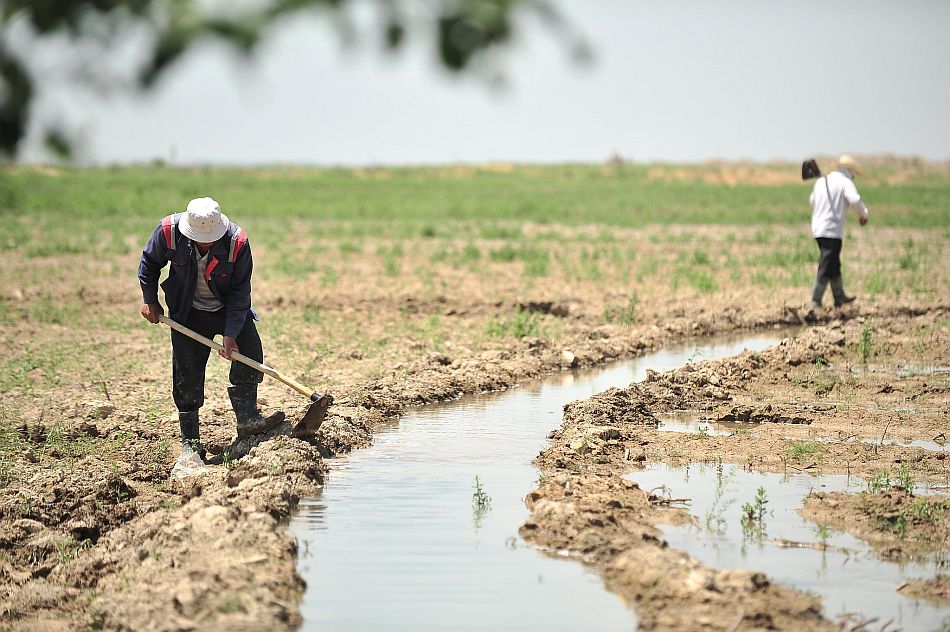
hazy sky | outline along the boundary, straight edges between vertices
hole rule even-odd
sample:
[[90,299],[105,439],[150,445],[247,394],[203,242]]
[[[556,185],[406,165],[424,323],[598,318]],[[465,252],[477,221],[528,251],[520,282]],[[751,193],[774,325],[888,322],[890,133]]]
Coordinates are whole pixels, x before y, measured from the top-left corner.
[[[879,1],[867,0],[778,2],[770,0],[710,1],[560,0],[555,4],[594,47],[595,62],[583,67],[572,62],[566,46],[534,19],[524,20],[519,38],[502,59],[508,87],[498,90],[476,76],[456,78],[441,70],[424,41],[388,57],[373,40],[345,50],[328,20],[310,17],[281,25],[255,59],[248,61],[215,44],[193,51],[168,73],[156,91],[139,98],[100,99],[66,94],[46,100],[40,110],[78,125],[86,140],[83,157],[91,162],[144,161],[158,157],[178,163],[231,163],[384,164],[501,161],[603,161],[615,152],[634,161],[700,161],[708,159],[799,160],[810,155],[890,153],[948,159],[950,150],[950,3],[942,0]],[[31,160],[41,155],[30,149],[23,157]]]

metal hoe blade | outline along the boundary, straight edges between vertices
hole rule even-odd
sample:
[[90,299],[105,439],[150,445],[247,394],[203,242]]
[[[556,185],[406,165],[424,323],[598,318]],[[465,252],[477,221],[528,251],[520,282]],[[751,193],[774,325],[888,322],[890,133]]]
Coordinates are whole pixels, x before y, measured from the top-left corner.
[[329,407],[333,402],[333,397],[329,395],[321,395],[314,392],[311,396],[312,403],[305,414],[296,425],[291,432],[291,437],[297,438],[301,438],[313,436],[321,426],[326,416]]

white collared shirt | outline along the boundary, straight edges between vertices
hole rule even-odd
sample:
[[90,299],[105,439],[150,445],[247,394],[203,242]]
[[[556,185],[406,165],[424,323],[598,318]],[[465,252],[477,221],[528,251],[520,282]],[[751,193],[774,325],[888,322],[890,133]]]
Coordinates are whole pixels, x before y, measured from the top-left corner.
[[[853,181],[853,176],[849,170],[843,167],[839,168],[818,179],[813,188],[810,198],[813,213],[811,226],[813,237],[842,239],[844,231],[844,217],[847,207],[853,207],[861,218],[868,219],[868,210],[862,201]],[[831,196],[829,200],[829,191]]]

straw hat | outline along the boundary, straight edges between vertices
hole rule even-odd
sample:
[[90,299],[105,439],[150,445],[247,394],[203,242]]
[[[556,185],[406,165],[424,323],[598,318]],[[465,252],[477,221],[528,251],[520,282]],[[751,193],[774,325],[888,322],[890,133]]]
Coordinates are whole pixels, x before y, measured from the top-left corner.
[[863,175],[863,172],[852,156],[848,155],[841,155],[838,160],[837,167],[842,167],[848,169],[852,173],[856,175]]
[[188,204],[186,212],[182,215],[179,221],[179,229],[182,234],[196,242],[207,243],[216,241],[225,235],[229,226],[229,219],[221,211],[218,203],[210,197],[192,199]]

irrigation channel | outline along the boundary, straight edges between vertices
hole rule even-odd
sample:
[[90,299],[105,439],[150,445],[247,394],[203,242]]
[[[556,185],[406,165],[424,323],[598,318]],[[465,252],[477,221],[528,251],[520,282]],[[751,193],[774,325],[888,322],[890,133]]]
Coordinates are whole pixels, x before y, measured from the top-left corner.
[[[536,485],[538,473],[531,460],[547,445],[547,433],[560,426],[563,405],[612,387],[622,387],[643,379],[648,368],[658,371],[674,369],[690,361],[716,359],[777,344],[783,331],[705,339],[599,369],[565,372],[506,392],[469,396],[450,403],[421,407],[376,433],[373,446],[330,461],[331,473],[320,496],[303,500],[289,527],[299,543],[298,570],[308,584],[301,610],[305,630],[473,630],[496,629],[543,630],[634,630],[636,616],[620,599],[604,590],[602,581],[578,563],[544,555],[521,539],[517,531],[529,515],[522,498]],[[744,551],[727,557],[707,553],[726,547],[721,541],[696,545],[695,533],[671,534],[671,545],[686,549],[710,565],[760,568],[760,554],[768,545],[748,547],[741,534],[729,546]],[[797,549],[789,552],[804,575],[823,574],[835,582],[848,582],[853,568],[832,574],[827,567],[847,565],[817,551]],[[643,481],[643,488],[683,481],[683,473],[669,471]],[[894,584],[880,583],[867,601],[894,603]],[[492,503],[488,511],[473,510],[475,476]],[[822,582],[800,583],[788,569],[777,577],[823,594]],[[831,616],[850,603],[848,596],[836,596],[825,612]],[[902,621],[918,621],[916,604],[900,612]],[[792,482],[798,506],[810,483]],[[875,573],[882,562],[856,571]],[[633,477],[658,475],[655,467]],[[769,489],[769,499],[789,496]],[[742,487],[754,491],[759,482],[749,482]],[[856,551],[860,545],[847,540],[844,544]]]

